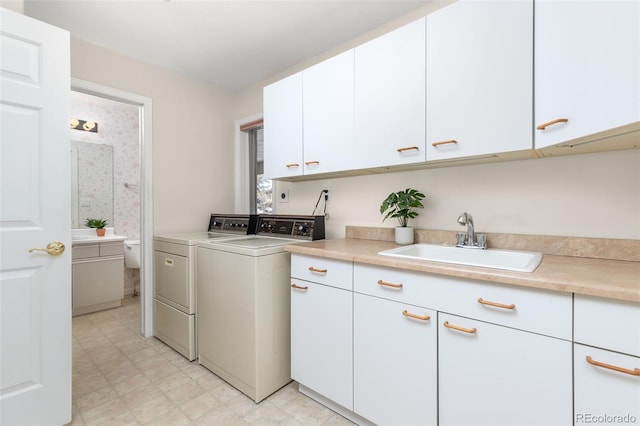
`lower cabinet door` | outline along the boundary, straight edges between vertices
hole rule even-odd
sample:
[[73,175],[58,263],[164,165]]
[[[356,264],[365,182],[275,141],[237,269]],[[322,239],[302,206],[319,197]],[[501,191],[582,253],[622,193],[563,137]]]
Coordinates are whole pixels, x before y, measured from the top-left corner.
[[291,298],[291,378],[323,396],[348,409],[353,411],[352,324],[352,292],[346,290],[300,280],[292,279]]
[[574,344],[574,373],[575,425],[586,424],[634,424],[640,421],[640,358],[578,344]]
[[436,312],[415,306],[355,293],[354,298],[354,412],[378,425],[437,425],[437,319]]
[[530,425],[551,426],[572,424],[572,346],[571,342],[451,315],[438,313],[439,337],[439,422],[440,426],[453,425],[488,425],[497,426]]

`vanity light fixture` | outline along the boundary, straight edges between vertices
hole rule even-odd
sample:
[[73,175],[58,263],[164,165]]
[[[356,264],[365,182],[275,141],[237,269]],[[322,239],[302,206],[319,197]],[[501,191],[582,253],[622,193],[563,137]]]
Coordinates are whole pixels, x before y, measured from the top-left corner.
[[92,132],[97,133],[98,131],[98,123],[91,121],[81,120],[72,118],[70,121],[70,128],[72,129]]

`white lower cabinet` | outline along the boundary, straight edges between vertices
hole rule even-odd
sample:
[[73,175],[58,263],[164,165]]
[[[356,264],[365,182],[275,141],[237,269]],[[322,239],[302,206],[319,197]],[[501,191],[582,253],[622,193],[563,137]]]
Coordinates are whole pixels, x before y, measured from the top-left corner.
[[[291,299],[291,377],[302,385],[349,410],[353,410],[353,362],[352,347],[353,337],[352,314],[353,293],[351,291],[292,278]],[[295,255],[291,260],[295,262]]]
[[356,293],[354,297],[354,351],[353,355],[354,375],[354,411],[359,415],[379,425],[437,425],[437,335],[436,312],[423,308]]
[[538,425],[543,426],[570,425],[572,421],[572,343],[567,341],[447,314],[438,313],[439,337],[439,425]]
[[575,425],[586,424],[633,424],[640,421],[640,358],[615,352],[574,343],[574,387],[575,409]]

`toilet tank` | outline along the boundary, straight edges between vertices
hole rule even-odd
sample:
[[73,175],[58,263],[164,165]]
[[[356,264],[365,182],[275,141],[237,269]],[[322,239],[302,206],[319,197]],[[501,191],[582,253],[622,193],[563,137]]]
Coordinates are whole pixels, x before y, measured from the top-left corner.
[[124,247],[125,267],[130,268],[139,269],[141,265],[140,264],[140,240],[124,240]]

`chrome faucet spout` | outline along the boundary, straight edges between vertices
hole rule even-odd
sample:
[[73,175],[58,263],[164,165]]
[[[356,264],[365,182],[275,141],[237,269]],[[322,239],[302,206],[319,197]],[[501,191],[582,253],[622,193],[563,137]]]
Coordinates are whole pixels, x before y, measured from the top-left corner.
[[471,246],[475,246],[475,236],[473,219],[471,215],[464,211],[458,218],[457,220],[459,224],[467,226],[467,238],[466,245]]

